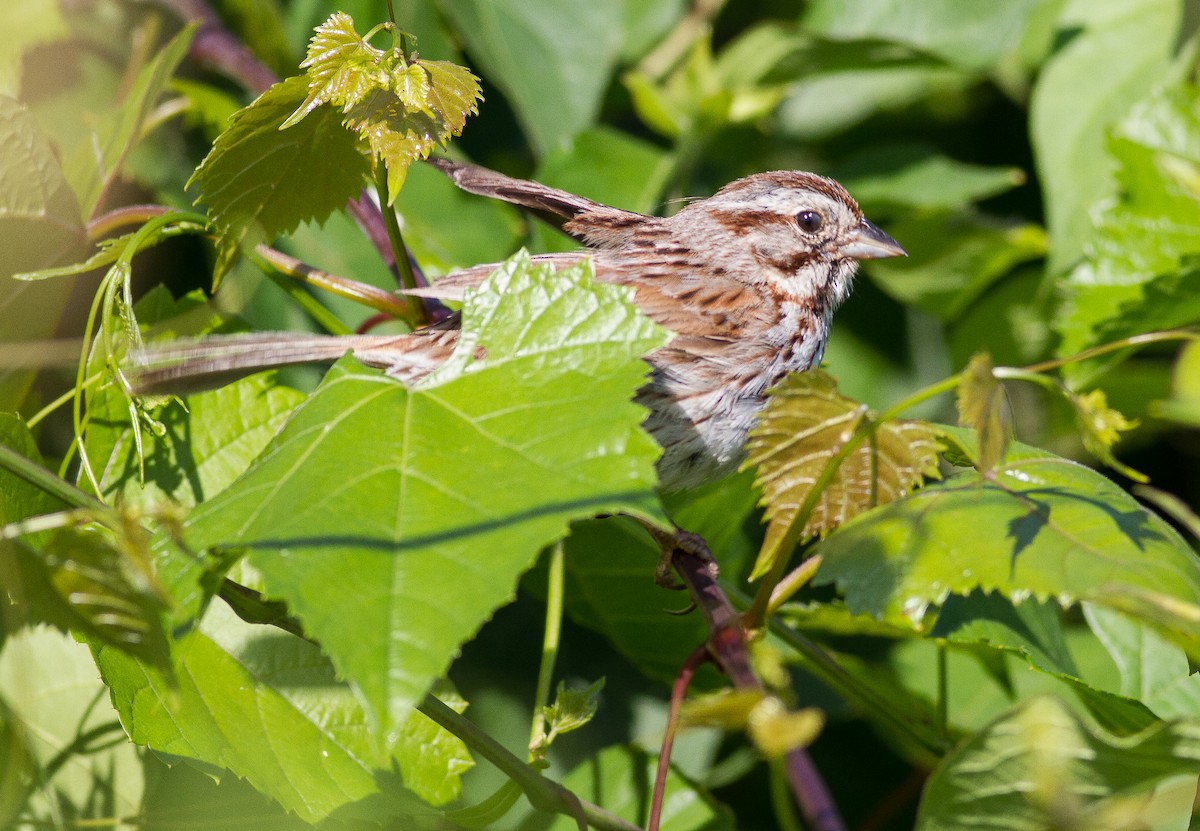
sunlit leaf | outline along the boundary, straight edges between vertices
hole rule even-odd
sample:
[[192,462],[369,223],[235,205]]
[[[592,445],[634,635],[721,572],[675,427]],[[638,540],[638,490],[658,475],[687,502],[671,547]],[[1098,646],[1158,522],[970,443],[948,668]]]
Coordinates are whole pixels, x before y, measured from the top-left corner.
[[382,740],[388,740],[468,638],[513,593],[520,574],[530,567],[540,548],[565,534],[569,520],[623,510],[661,519],[654,488],[657,447],[639,425],[645,412],[629,400],[646,375],[641,356],[664,341],[664,334],[638,314],[626,289],[592,283],[590,265],[562,271],[532,267],[526,254],[509,262],[466,300],[462,340],[448,362],[413,390],[347,359],[336,366],[243,478],[193,512],[186,535],[193,547],[245,546],[271,597],[283,598],[367,702]]
[[397,48],[382,50],[368,44],[356,31],[351,16],[338,11],[317,29],[302,67],[307,69],[308,93],[306,99],[280,126],[288,130],[310,116],[322,103],[341,109],[346,127],[366,140],[375,156],[387,167],[389,196],[393,198],[403,185],[408,168],[413,161],[427,157],[431,150],[461,132],[467,117],[476,111],[480,95],[479,80],[466,69],[446,61],[427,61],[405,55]]
[[1200,341],[1193,341],[1185,346],[1180,352],[1172,372],[1172,393],[1170,398],[1163,401],[1151,402],[1150,412],[1156,417],[1200,427]]
[[[762,488],[769,528],[753,576],[761,576],[782,552],[779,548],[800,511],[845,444],[873,418],[865,406],[840,394],[832,377],[819,370],[792,374],[773,390],[767,406],[749,437],[747,464],[759,466],[756,485]],[[925,422],[895,421],[882,424],[841,462],[822,489],[803,525],[801,539],[827,533],[860,513],[902,497],[929,476],[938,476],[937,454],[940,447],[934,430]]]

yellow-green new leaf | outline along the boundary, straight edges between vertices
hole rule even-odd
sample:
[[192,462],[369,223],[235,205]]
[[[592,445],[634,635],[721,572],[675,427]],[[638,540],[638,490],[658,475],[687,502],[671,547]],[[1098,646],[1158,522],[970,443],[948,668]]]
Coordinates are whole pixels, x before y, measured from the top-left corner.
[[[776,387],[748,443],[748,464],[758,465],[757,486],[762,488],[769,528],[751,579],[766,573],[782,552],[788,537],[803,539],[824,534],[868,509],[898,499],[923,482],[925,476],[938,476],[937,457],[940,447],[934,428],[923,421],[893,421],[875,426],[872,434],[839,459],[847,443],[873,419],[867,407],[837,392],[835,379],[818,369],[791,375]],[[791,527],[797,522],[804,524],[797,538]]]
[[1107,406],[1106,396],[1102,390],[1097,389],[1085,394],[1069,394],[1068,399],[1075,409],[1077,422],[1085,448],[1093,455],[1115,470],[1135,481],[1143,483],[1149,481],[1145,475],[1125,465],[1115,458],[1111,448],[1120,438],[1120,433],[1134,429],[1138,424],[1137,420],[1130,421],[1120,412]]
[[994,366],[990,357],[985,351],[972,357],[964,371],[958,389],[958,407],[960,423],[975,430],[978,436],[978,467],[981,472],[988,473],[1003,459],[1011,430],[1009,416],[1002,386],[994,374]]
[[480,95],[479,80],[466,69],[446,61],[425,61],[405,55],[397,48],[382,50],[371,45],[356,32],[352,17],[339,11],[317,28],[302,66],[307,70],[308,97],[280,126],[285,129],[294,126],[324,103],[342,109],[345,126],[366,141],[375,157],[387,167],[389,193],[393,198],[403,185],[409,165],[415,160],[427,157],[432,149],[462,131],[467,116],[475,112]]

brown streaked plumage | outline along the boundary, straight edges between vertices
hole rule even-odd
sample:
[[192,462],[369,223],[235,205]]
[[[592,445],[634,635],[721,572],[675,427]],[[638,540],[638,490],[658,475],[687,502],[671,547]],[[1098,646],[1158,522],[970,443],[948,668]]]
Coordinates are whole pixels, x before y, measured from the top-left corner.
[[[514,179],[477,166],[432,158],[432,163],[464,190],[520,205],[552,221],[587,246],[578,252],[538,255],[535,260],[561,267],[591,256],[598,280],[633,287],[636,303],[648,317],[677,334],[671,342],[647,356],[652,375],[636,398],[650,410],[645,425],[665,450],[658,466],[663,488],[672,490],[695,486],[732,470],[740,461],[745,438],[765,400],[765,391],[785,375],[820,363],[833,312],[847,295],[858,260],[904,255],[898,244],[864,218],[854,200],[838,183],[808,172],[778,171],[747,176],[665,218],[635,214],[528,181]],[[361,361],[409,383],[419,380],[447,359],[458,338],[451,324],[404,335],[315,336],[272,333],[215,339],[158,348],[144,356],[138,383],[146,391],[219,380],[275,366],[335,359],[350,351]],[[412,294],[454,299],[481,282],[496,266],[483,264],[452,274]]]

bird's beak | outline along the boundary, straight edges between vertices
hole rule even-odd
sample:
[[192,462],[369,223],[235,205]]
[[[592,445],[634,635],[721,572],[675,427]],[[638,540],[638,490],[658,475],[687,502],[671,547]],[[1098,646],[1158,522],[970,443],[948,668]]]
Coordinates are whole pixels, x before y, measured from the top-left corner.
[[907,252],[889,235],[864,218],[848,245],[842,247],[842,253],[856,260],[874,259],[907,256]]

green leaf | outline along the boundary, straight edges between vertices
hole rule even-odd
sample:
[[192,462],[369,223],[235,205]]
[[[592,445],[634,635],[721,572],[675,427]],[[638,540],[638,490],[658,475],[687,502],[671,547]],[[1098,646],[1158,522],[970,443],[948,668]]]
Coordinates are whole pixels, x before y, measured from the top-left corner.
[[84,217],[91,218],[104,192],[120,173],[127,156],[142,137],[142,131],[174,73],[186,55],[196,29],[195,23],[182,28],[167,44],[154,50],[152,59],[142,67],[120,102],[91,131],[90,140],[74,146],[65,164],[68,179],[78,197]]
[[[163,625],[167,601],[153,574],[147,549],[149,538],[132,517],[125,517],[121,528],[104,528],[88,522],[90,518],[85,512],[74,515],[52,513],[65,507],[60,501],[4,469],[0,475],[4,500],[0,502],[0,525],[13,539],[0,539],[0,580],[11,604],[0,623],[0,632],[8,631],[25,622],[42,621],[113,644],[161,667],[167,664],[167,645]],[[28,428],[14,416],[0,413],[0,442],[28,458],[31,466],[41,462]],[[22,529],[22,523],[49,523],[43,528]]]
[[[769,528],[751,579],[764,575],[780,554],[785,537],[822,476],[846,443],[872,420],[872,414],[861,404],[838,393],[834,379],[820,370],[792,374],[771,391],[769,402],[749,436],[747,464],[759,467],[755,486],[762,488]],[[801,540],[824,534],[870,508],[898,499],[922,483],[926,476],[938,476],[937,457],[939,446],[934,431],[924,422],[898,420],[880,424],[870,438],[860,444],[841,462],[804,519]]]
[[640,357],[664,341],[663,332],[638,315],[627,289],[592,283],[589,264],[556,273],[520,255],[502,268],[465,302],[463,335],[450,360],[413,390],[349,360],[339,363],[243,478],[192,513],[186,536],[193,547],[246,546],[270,596],[284,599],[366,701],[379,736],[389,741],[435,678],[441,677],[458,649],[499,606],[512,598],[517,579],[543,546],[564,535],[569,520],[622,510],[662,520],[654,490],[656,445],[638,426],[644,411],[629,401],[646,374]]
[[[975,591],[965,597],[953,595],[947,598],[930,633],[931,637],[943,637],[952,643],[974,646],[976,655],[987,664],[990,656],[980,650],[985,647],[998,657],[997,651],[1019,655],[1032,667],[1070,687],[1102,726],[1124,736],[1153,726],[1159,719],[1142,701],[1123,690],[1118,694],[1111,692],[1098,681],[1094,665],[1084,664],[1085,671],[1080,670],[1069,649],[1059,610],[1054,603],[1027,600],[1014,604],[1000,594]],[[1009,700],[1018,697],[1009,676],[998,679],[1006,688]],[[1008,665],[1002,661],[998,664],[1007,673]]]
[[545,733],[536,746],[531,746],[531,752],[541,755],[559,735],[581,728],[593,719],[599,706],[599,695],[606,681],[602,678],[585,688],[568,688],[564,681],[559,683],[554,702],[542,709],[545,722]]
[[841,40],[888,40],[906,44],[964,68],[979,71],[989,68],[1018,45],[1030,19],[1043,0],[1027,0],[982,6],[965,5],[953,0],[818,0],[809,6],[804,19],[806,27],[827,38]]
[[1144,0],[1135,4],[1120,0],[1105,0],[1101,2],[1071,4],[1071,11],[1079,17],[1060,20],[1060,27],[1068,27],[1076,33],[1043,67],[1034,85],[1030,105],[1030,130],[1037,169],[1046,205],[1046,222],[1051,238],[1049,270],[1053,273],[1063,273],[1079,259],[1089,232],[1089,210],[1113,193],[1112,164],[1105,147],[1108,131],[1129,107],[1166,79],[1179,36],[1182,6],[1177,0]]
[[[644,828],[648,813],[647,786],[653,780],[657,759],[637,749],[614,744],[578,765],[563,779],[563,785],[579,797],[602,805],[607,810],[630,823]],[[736,826],[731,811],[719,804],[706,792],[685,778],[673,767],[668,773],[666,784],[667,798],[664,803],[660,828],[664,831],[732,831]],[[544,814],[532,813],[518,828],[522,831],[541,829],[548,831],[577,831],[578,826],[574,818],[559,815],[547,826]]]
[[[1057,599],[1060,603],[1090,599],[1114,608],[1121,597],[1143,590],[1192,605],[1200,603],[1200,567],[1191,548],[1168,526],[1104,477],[1080,465],[1017,445],[988,478],[975,471],[964,472],[862,516],[816,546],[825,559],[815,580],[839,585],[852,612],[865,612],[899,621],[920,621],[929,605],[943,602],[948,594],[997,590],[1016,601],[1028,596]],[[1194,639],[1199,623],[1180,617],[1170,622]]]
[[957,390],[957,407],[961,423],[976,432],[978,445],[976,461],[978,469],[985,474],[990,473],[1004,457],[1007,445],[1011,438],[1011,418],[1003,387],[994,374],[994,369],[990,356],[986,353],[977,353],[963,371]]
[[33,627],[7,639],[0,654],[0,701],[6,704],[5,727],[19,730],[25,743],[34,783],[22,820],[14,828],[33,823],[53,826],[67,816],[80,823],[106,822],[111,826],[114,817],[132,817],[138,815],[144,788],[142,754],[126,739],[86,646],[75,642],[70,636],[45,627]]
[[429,812],[411,791],[437,803],[457,796],[457,776],[471,764],[461,744],[414,713],[396,728],[394,749],[381,753],[371,736],[366,713],[349,688],[336,679],[331,665],[314,645],[271,627],[246,624],[220,602],[212,604],[198,627],[182,636],[171,648],[178,687],[169,686],[161,674],[114,649],[94,647],[96,658],[130,739],[161,752],[228,769],[310,823],[338,812],[343,816],[379,819]]
[[437,4],[466,41],[467,51],[509,100],[523,129],[538,157],[563,145],[594,122],[621,48],[623,12],[620,4],[568,0],[445,0]]
[[0,280],[16,273],[35,270],[78,258],[84,250],[85,238],[79,205],[67,182],[51,144],[27,109],[14,99],[0,96],[0,180],[5,184],[0,190]]
[[280,132],[279,127],[303,99],[307,88],[303,77],[294,77],[271,87],[252,104],[238,112],[188,183],[200,187],[197,201],[207,203],[212,221],[222,233],[223,244],[248,248],[294,230],[302,221],[322,221],[360,191],[368,168],[351,133],[342,126],[339,114],[330,108],[321,108],[292,128]]
[[[588,520],[574,523],[566,541],[565,610],[572,620],[599,633],[642,672],[657,681],[668,683],[676,676],[684,660],[706,636],[705,624],[696,615],[668,615],[666,610],[684,605],[676,595],[654,583],[654,568],[661,551],[633,520],[615,517],[602,520]],[[714,682],[718,676],[705,674],[705,681]]]
[[[1055,698],[1044,696],[1030,699],[992,723],[948,754],[927,782],[916,826],[921,831],[994,825],[997,817],[1003,817],[1005,827],[1019,831],[1049,828],[1113,829],[1138,827],[1186,829],[1196,788],[1195,772],[1200,771],[1200,728],[1189,722],[1155,726],[1136,736],[1121,739],[1083,723]],[[1188,776],[1171,785],[1172,777]]]

